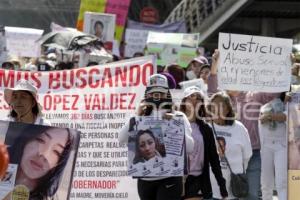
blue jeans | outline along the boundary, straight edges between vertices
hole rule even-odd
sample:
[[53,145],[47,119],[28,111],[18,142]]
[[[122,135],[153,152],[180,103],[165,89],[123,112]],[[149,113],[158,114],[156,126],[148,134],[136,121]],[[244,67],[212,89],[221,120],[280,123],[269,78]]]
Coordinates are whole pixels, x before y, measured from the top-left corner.
[[246,172],[248,180],[249,186],[249,193],[245,200],[258,200],[260,199],[259,195],[261,188],[261,182],[260,184],[261,176],[261,161],[260,150],[253,150],[253,153],[251,158],[248,164],[248,167]]

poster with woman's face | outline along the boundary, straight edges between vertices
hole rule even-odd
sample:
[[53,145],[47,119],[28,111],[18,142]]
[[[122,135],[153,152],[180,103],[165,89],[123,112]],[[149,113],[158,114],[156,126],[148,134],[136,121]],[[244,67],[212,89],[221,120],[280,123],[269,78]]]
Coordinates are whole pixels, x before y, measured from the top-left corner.
[[299,190],[300,184],[299,179],[300,181],[300,91],[297,91],[297,93],[292,94],[292,99],[288,104],[288,195],[290,200],[298,200],[300,195],[300,191]]
[[152,117],[136,117],[130,119],[129,124],[128,155],[128,176],[140,176],[144,177],[151,176],[182,176],[184,171],[184,125],[180,118],[169,120],[159,120]]
[[289,136],[288,134],[289,140],[289,162],[288,160],[290,170],[300,170],[300,93],[296,93],[292,95],[292,99],[290,103],[287,105],[289,105],[288,114],[288,130]]
[[84,19],[84,25],[83,32],[88,33],[96,36],[104,42],[108,42],[108,41],[112,42],[114,39],[115,28],[116,16],[113,14],[96,13],[92,12],[85,12]]
[[23,196],[27,196],[31,199],[68,199],[71,187],[72,178],[79,144],[79,132],[75,130],[71,129],[37,125],[11,122],[0,121],[0,134],[4,135],[5,143],[7,146],[9,154],[10,163],[5,180],[1,180],[0,187],[10,191],[12,196],[16,193],[20,194],[19,190],[22,190]]

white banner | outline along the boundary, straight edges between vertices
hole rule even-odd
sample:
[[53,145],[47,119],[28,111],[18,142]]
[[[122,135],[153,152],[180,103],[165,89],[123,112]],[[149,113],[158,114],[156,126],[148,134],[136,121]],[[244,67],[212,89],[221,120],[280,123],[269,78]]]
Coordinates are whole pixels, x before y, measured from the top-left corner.
[[290,55],[292,52],[292,39],[286,39],[246,35],[231,34],[225,33],[219,33],[219,42],[218,46],[220,53],[220,57],[218,65],[218,83],[221,89],[245,91],[274,92],[288,91],[290,86],[291,74],[291,64]]
[[86,198],[107,199],[113,200],[116,199],[138,199],[136,183],[135,180],[127,176],[127,159],[128,155],[127,146],[123,145],[118,142],[118,133],[124,124],[135,111],[138,104],[143,96],[147,80],[151,74],[157,70],[152,56],[148,56],[92,67],[69,70],[31,73],[31,72],[10,71],[0,70],[0,86],[2,90],[0,94],[0,115],[3,119],[7,114],[9,109],[3,98],[3,89],[7,87],[13,87],[17,80],[22,77],[30,80],[38,87],[39,93],[39,102],[42,104],[46,119],[50,120],[53,126],[79,129],[82,132],[81,139],[72,186],[71,199],[82,199]]
[[9,54],[11,55],[23,57],[39,57],[40,55],[40,44],[36,42],[42,35],[44,31],[39,29],[24,28],[16,27],[5,27],[6,43]]

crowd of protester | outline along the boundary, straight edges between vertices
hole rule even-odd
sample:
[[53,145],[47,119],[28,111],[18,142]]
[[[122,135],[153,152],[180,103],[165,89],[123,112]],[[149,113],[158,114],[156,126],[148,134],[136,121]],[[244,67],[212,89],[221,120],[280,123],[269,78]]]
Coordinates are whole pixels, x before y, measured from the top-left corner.
[[[272,199],[273,191],[277,191],[279,200],[287,200],[287,145],[286,128],[287,124],[286,105],[290,98],[291,93],[289,91],[282,93],[245,92],[235,91],[219,91],[217,78],[219,51],[215,50],[210,62],[204,55],[197,55],[185,68],[175,63],[165,66],[157,66],[157,74],[150,78],[155,79],[163,79],[166,90],[162,91],[152,85],[148,85],[145,94],[145,99],[156,97],[163,103],[172,101],[170,89],[183,89],[184,93],[180,106],[172,107],[170,112],[176,114],[180,113],[186,116],[187,126],[186,137],[187,147],[194,147],[188,150],[190,163],[190,172],[184,179],[171,177],[152,179],[139,179],[138,184],[139,195],[142,200],[159,199],[226,199],[238,199],[232,195],[230,187],[230,172],[228,166],[229,162],[233,172],[238,173],[246,172],[248,178],[249,186],[249,193],[245,199],[252,200],[262,199],[267,200]],[[44,71],[73,69],[78,67],[79,60],[75,58],[67,63],[60,61],[55,49],[47,49],[43,55],[37,59],[10,57],[2,64],[2,69],[29,71]],[[7,99],[8,103],[21,97],[25,102],[27,96],[37,108],[37,113],[33,113],[29,121],[33,123],[37,120],[41,111],[35,98],[37,92],[34,88],[25,92],[14,93],[14,99]],[[292,84],[299,84],[299,60],[292,56],[293,65],[291,71],[293,79]],[[12,107],[10,121],[18,121],[20,113]],[[140,110],[136,115],[152,115],[152,109]],[[113,61],[128,59],[114,55]],[[143,52],[137,52],[134,57],[144,56]],[[161,186],[174,185],[174,187],[161,189]],[[120,141],[126,142],[126,136],[122,135]],[[91,62],[87,66],[96,65],[99,63]],[[215,134],[211,126],[215,127]],[[144,105],[142,101],[140,106]]]

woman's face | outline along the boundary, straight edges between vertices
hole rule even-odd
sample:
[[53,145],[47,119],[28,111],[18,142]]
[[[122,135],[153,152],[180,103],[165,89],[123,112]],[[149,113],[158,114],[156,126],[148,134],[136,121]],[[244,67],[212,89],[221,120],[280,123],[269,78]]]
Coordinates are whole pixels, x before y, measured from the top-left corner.
[[200,108],[198,107],[196,106],[201,106],[197,104],[202,103],[201,99],[202,101],[201,95],[197,93],[194,93],[190,95],[191,96],[186,97],[185,102],[186,110],[189,111],[195,111],[196,108]]
[[147,133],[145,133],[141,135],[139,139],[139,150],[141,154],[141,156],[148,160],[153,157],[155,156],[155,140]]
[[32,111],[32,109],[35,105],[36,104],[35,100],[33,96],[27,92],[23,91],[14,91],[12,94],[11,105],[13,109],[18,115],[19,116],[21,116],[28,113]]
[[227,106],[226,104],[221,97],[216,97],[218,98],[213,99],[213,101],[211,101],[210,108],[211,113],[215,116],[212,117],[219,119],[225,120],[227,115],[228,115],[229,111]]
[[102,35],[103,29],[101,25],[100,24],[96,24],[95,27],[95,35],[99,37],[103,36]]
[[21,168],[26,176],[32,179],[37,179],[42,177],[48,173],[52,169],[57,165],[66,145],[68,138],[68,134],[67,130],[63,129],[52,128],[45,131],[41,134],[32,140],[27,143],[24,148],[23,155],[21,161]]
[[210,72],[210,68],[207,67],[203,67],[200,72],[200,76],[198,76],[206,82],[208,79]]

